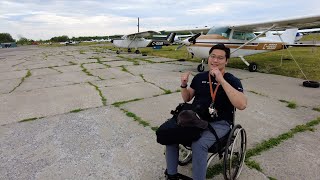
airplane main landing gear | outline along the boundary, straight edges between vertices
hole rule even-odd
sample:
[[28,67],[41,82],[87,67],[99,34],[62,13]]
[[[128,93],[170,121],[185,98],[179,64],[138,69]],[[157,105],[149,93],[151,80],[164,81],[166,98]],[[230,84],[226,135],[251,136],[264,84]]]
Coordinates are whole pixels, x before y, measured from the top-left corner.
[[205,68],[204,65],[204,64],[206,60],[207,59],[202,59],[201,64],[199,64],[197,68],[198,72],[203,72]]
[[132,52],[131,51],[131,48],[128,48],[128,53]]
[[256,72],[257,70],[258,65],[255,63],[250,63],[249,66],[249,71],[252,72]]
[[239,57],[248,67],[250,72],[256,72],[258,67],[259,66],[255,63],[250,63],[245,60],[243,56],[239,56]]
[[203,64],[199,64],[197,68],[198,72],[203,72],[204,70],[204,65]]
[[120,54],[120,50],[118,50],[117,49],[116,54]]

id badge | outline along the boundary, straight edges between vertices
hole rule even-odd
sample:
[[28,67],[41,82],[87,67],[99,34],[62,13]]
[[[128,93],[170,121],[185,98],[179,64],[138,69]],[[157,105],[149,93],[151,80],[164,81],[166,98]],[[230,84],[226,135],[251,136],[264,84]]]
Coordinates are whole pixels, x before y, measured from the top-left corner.
[[217,111],[214,106],[214,102],[212,102],[209,107],[209,109],[208,107],[209,113],[212,118],[217,117],[218,117]]

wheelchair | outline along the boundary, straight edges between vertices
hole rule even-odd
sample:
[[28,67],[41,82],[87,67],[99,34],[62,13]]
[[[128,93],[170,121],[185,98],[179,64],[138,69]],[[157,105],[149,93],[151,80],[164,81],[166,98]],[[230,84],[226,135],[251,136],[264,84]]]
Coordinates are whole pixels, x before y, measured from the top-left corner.
[[[233,114],[233,120],[230,126],[231,126],[230,131],[209,148],[208,153],[209,151],[207,162],[207,169],[209,168],[213,160],[218,158],[223,161],[223,171],[224,179],[229,180],[237,179],[241,173],[243,164],[245,159],[247,143],[247,138],[245,128],[244,130],[240,124],[234,124],[234,120],[235,118]],[[190,145],[183,145],[179,144],[179,159],[178,163],[180,166],[184,166],[188,164],[192,161],[192,151]]]

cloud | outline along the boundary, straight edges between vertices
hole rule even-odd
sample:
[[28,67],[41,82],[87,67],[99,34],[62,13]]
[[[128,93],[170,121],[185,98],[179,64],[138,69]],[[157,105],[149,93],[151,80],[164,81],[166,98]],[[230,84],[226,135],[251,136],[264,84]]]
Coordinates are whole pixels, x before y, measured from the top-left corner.
[[218,3],[214,3],[209,5],[204,5],[203,7],[192,9],[187,10],[186,14],[189,15],[212,14],[217,14],[226,12],[228,8],[226,4]]

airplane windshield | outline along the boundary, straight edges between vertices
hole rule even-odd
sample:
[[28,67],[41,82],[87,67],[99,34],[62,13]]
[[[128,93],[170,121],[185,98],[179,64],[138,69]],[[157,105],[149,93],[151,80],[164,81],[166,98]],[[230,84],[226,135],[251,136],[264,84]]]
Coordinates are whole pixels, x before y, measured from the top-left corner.
[[230,28],[226,27],[214,27],[210,29],[207,34],[218,34],[223,36],[227,38],[229,38],[229,37],[231,30]]
[[250,40],[256,37],[254,33],[248,32],[246,32],[234,31],[232,37],[232,39],[243,40]]

